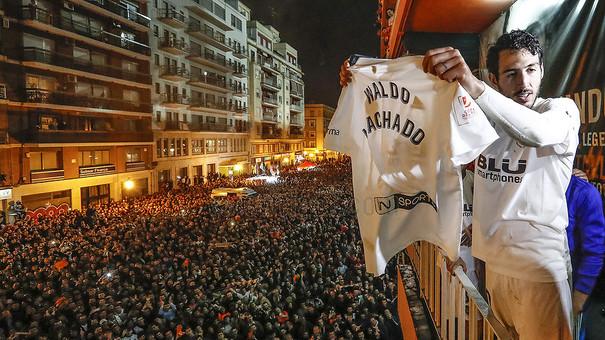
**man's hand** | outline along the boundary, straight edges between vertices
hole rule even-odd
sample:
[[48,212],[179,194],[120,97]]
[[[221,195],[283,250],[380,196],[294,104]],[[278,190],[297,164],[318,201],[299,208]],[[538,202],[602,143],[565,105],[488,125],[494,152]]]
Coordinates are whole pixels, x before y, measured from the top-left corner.
[[339,74],[339,82],[341,87],[345,87],[351,82],[352,78],[352,74],[348,67],[350,67],[348,59],[346,59],[341,66]]
[[446,268],[450,274],[454,275],[454,271],[455,267],[461,266],[464,272],[466,273],[467,269],[466,263],[464,261],[460,256],[455,262],[450,261],[448,257],[444,257],[446,261]]
[[451,47],[443,47],[430,50],[426,52],[422,64],[424,72],[430,73],[440,78],[449,82],[458,81],[463,88],[475,99],[481,95],[485,89],[483,83],[475,77],[458,50]]
[[573,293],[572,298],[572,302],[574,315],[576,315],[582,312],[584,306],[588,298],[588,295],[577,290],[574,290]]

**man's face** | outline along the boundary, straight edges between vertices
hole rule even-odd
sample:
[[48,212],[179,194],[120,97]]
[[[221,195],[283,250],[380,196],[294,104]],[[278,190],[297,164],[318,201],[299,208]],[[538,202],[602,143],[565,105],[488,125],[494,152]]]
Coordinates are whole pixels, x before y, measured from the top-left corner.
[[498,80],[493,74],[490,74],[490,81],[496,85],[500,93],[516,102],[529,108],[531,108],[538,96],[543,74],[543,67],[540,62],[538,55],[533,55],[528,51],[524,49],[520,50],[508,50],[500,51],[499,58]]

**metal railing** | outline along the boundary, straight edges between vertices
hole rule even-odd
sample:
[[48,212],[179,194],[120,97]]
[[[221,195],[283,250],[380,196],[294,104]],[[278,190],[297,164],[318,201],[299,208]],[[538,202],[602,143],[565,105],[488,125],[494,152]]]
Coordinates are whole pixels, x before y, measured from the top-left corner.
[[227,89],[226,79],[222,78],[217,78],[217,77],[200,74],[195,74],[197,75],[191,75],[190,80],[190,82],[195,83],[203,83],[226,89]]
[[160,67],[160,76],[169,76],[185,78],[189,78],[189,70],[186,68],[181,67],[177,66],[172,66],[164,65]]
[[278,89],[281,89],[281,84],[279,84],[276,78],[264,77],[261,80],[261,84],[266,85],[268,85]]
[[232,109],[232,105],[222,102],[217,102],[202,100],[194,100],[191,102],[191,106],[196,107],[200,107],[212,109],[216,109],[225,111],[229,111]]
[[272,105],[277,105],[277,98],[273,97],[265,96],[262,97],[262,102],[265,103],[274,104]]
[[417,242],[406,249],[418,278],[422,295],[427,305],[432,318],[440,334],[441,339],[466,339],[470,340],[483,339],[489,339],[512,340],[516,339],[515,335],[510,333],[495,317],[488,304],[460,266],[454,269],[455,276],[448,272],[445,260],[438,247],[427,242]]
[[170,19],[178,21],[184,24],[186,23],[186,16],[182,13],[174,9],[164,8],[160,9],[158,9],[158,18],[163,19]]
[[172,94],[162,93],[160,96],[161,103],[166,104],[172,104],[189,105],[190,101],[190,98],[183,96],[180,94]]
[[76,58],[70,55],[61,54],[51,51],[33,47],[23,47],[22,61],[34,61],[62,67],[69,68],[101,75],[128,80],[135,81],[147,84],[151,82],[151,76],[145,73],[129,71],[121,68],[107,65],[94,64],[89,59]]
[[176,39],[162,38],[159,43],[159,47],[162,48],[167,49],[165,48],[175,49],[180,51],[187,52],[189,51],[188,45],[183,41],[179,39]]
[[221,44],[231,48],[227,43],[225,35],[208,28],[206,26],[202,27],[201,23],[193,22],[189,24],[187,31],[189,33],[200,33],[209,38]]
[[34,88],[25,88],[25,94],[24,101],[31,103],[43,103],[63,105],[84,107],[117,110],[141,112],[151,112],[151,105],[146,103],[137,103],[125,100],[114,98],[96,96],[80,95],[73,92],[58,91]]
[[144,15],[135,11],[129,9],[119,3],[112,0],[86,0],[90,3],[107,10],[115,14],[117,14],[127,19],[135,22],[144,26],[149,27],[151,19]]
[[33,20],[82,35],[97,40],[141,54],[150,55],[150,51],[149,46],[123,36],[119,36],[115,34],[105,31],[101,28],[94,27],[84,23],[73,20],[73,18],[62,15],[56,18],[49,12],[44,9],[30,5],[21,7],[21,15],[24,20]]

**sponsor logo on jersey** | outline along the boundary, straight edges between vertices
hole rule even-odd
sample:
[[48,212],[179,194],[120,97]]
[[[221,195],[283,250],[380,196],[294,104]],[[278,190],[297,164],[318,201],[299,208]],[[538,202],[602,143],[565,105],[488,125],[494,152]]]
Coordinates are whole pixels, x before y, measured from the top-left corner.
[[465,96],[458,96],[457,99],[460,106],[454,108],[456,120],[459,126],[461,126],[469,123],[475,114],[475,109],[472,105],[472,100],[469,96],[463,95]]
[[527,168],[527,160],[520,160],[516,161],[504,158],[500,159],[484,156],[482,153],[477,160],[476,173],[481,177],[494,182],[513,183],[521,183],[524,174]]
[[340,134],[340,130],[338,129],[329,128],[327,131],[327,134],[330,135],[338,135]]
[[423,203],[432,206],[435,211],[437,211],[436,204],[426,192],[422,191],[412,195],[408,195],[400,193],[385,197],[375,197],[374,200],[376,212],[381,216],[397,209],[412,210],[419,204]]

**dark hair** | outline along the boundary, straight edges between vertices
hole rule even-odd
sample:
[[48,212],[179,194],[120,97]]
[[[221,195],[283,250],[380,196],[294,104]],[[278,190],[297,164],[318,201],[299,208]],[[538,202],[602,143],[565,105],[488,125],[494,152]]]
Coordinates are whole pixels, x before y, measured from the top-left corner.
[[523,30],[515,30],[502,35],[496,42],[496,43],[489,48],[487,58],[487,65],[488,71],[498,78],[499,60],[499,55],[502,50],[527,50],[533,55],[538,55],[540,64],[542,64],[543,58],[543,50],[538,39],[535,36],[528,32]]

